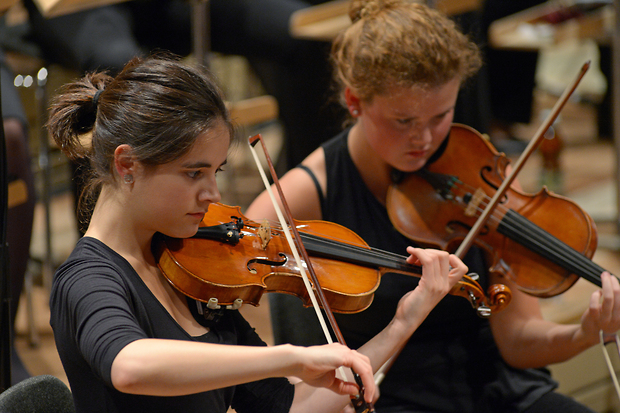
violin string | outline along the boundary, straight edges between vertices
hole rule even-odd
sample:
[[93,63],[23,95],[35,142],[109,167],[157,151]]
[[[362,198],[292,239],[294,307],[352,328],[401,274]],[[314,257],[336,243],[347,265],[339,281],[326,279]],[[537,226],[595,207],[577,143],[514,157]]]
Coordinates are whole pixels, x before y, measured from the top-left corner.
[[[311,284],[308,276],[304,268],[301,264],[301,259],[297,250],[291,234],[287,227],[284,231],[285,236],[295,260],[299,267],[301,276],[318,319],[326,339],[329,344],[333,343],[333,339],[327,327],[326,321],[320,309],[318,302],[319,296]],[[249,147],[257,166],[260,175],[274,207],[275,212],[281,225],[286,222],[282,212],[279,207],[265,173],[262,167],[256,151],[251,143]],[[342,365],[338,370],[342,378],[346,377]],[[320,290],[319,286],[315,286],[316,290]],[[326,311],[329,309],[324,305]]]
[[501,223],[513,236],[510,238],[527,247],[531,250],[550,260],[561,267],[590,281],[599,286],[601,286],[600,275],[604,269],[599,266],[582,254],[525,218],[515,212],[514,217],[504,219],[505,223]]
[[[330,238],[326,238],[323,234],[317,233],[313,233],[309,231],[302,231],[299,235],[303,238],[310,238],[317,242],[334,251],[340,251],[350,257],[355,256],[363,260],[370,258],[375,260],[371,262],[377,265],[388,266],[393,269],[404,269],[403,267],[410,268],[412,272],[416,272],[419,267],[412,265],[406,263],[406,256],[370,247],[366,248]],[[282,231],[281,227],[278,223],[274,223],[271,227],[272,231],[278,232]]]
[[399,268],[410,267],[413,273],[417,267],[406,264],[406,256],[401,255],[387,251],[371,248],[369,249],[325,238],[320,235],[310,234],[303,234],[302,237],[307,237],[322,243],[324,245],[344,251],[359,257],[371,257],[375,259],[374,263],[381,266],[389,266],[394,269]]
[[[594,263],[588,258],[524,217],[519,223],[514,219],[507,218],[508,213],[511,209],[499,204],[497,208],[500,211],[501,219],[495,212],[491,214],[489,220],[493,219],[493,223],[497,229],[501,225],[513,234],[518,234],[529,245],[524,245],[545,258],[552,256],[556,257],[562,263],[556,263],[561,266],[565,262],[570,263],[570,267],[574,269],[577,274],[583,276],[589,280],[600,286],[600,273],[604,270]],[[485,195],[480,204],[475,207],[478,213],[484,210],[490,199],[491,198]],[[473,188],[459,181],[460,188],[464,193],[468,190],[473,192]],[[540,251],[545,251],[548,255],[541,254]],[[517,212],[513,212],[519,216]],[[460,199],[463,199],[462,194]]]
[[[555,264],[565,269],[570,270],[600,286],[600,274],[604,269],[600,268],[589,259],[574,249],[525,218],[519,222],[506,216],[511,209],[499,204],[495,211],[490,215],[489,220],[496,228],[502,225],[509,233],[518,234],[521,241],[513,240],[545,258],[553,257],[561,262]],[[315,239],[331,249],[343,251],[349,254],[361,255],[365,257],[371,257],[381,260],[386,260],[400,267],[405,261],[406,257],[385,251],[363,248],[343,242],[327,239],[318,233]],[[475,207],[479,214],[488,203],[491,198],[485,195],[480,204]],[[460,190],[465,194],[468,190],[473,192],[473,188],[459,181]],[[464,204],[464,197],[461,193],[457,198]],[[276,223],[274,227],[279,227]]]
[[[345,340],[340,331],[319,283],[301,239],[297,228],[291,225],[294,221],[286,202],[264,142],[260,134],[255,136],[260,140],[271,174],[289,220],[285,220],[271,188],[256,151],[252,143],[253,138],[249,139],[248,143],[260,175],[274,207],[277,216],[282,226],[287,225],[285,229],[286,238],[298,266],[308,293],[310,297],[318,319],[321,324],[328,343],[332,343],[331,334],[328,330],[324,318],[317,301],[319,298],[339,343],[346,346]],[[351,366],[349,368],[359,388],[358,395],[349,395],[355,411],[362,409],[366,412],[376,412],[371,403],[367,403],[364,399],[364,386],[361,378]],[[308,276],[303,268],[299,252],[303,254],[315,288],[313,289]],[[346,366],[342,365],[336,369],[336,373],[344,381],[348,381],[344,370]],[[294,229],[297,245],[293,240],[289,227]]]
[[[579,266],[581,262],[581,267],[576,269],[578,273],[587,273],[592,262],[586,258],[572,250],[566,249],[566,245],[535,225],[531,223],[529,226],[531,231],[538,232],[527,240],[535,251],[545,251],[556,256],[560,255],[562,260],[570,263],[574,257],[582,261],[573,262],[573,266]],[[352,246],[350,244],[323,238],[322,235],[317,235],[316,240],[321,239],[322,243],[335,250],[340,250],[348,253],[361,254],[365,257],[369,256],[379,259],[387,259],[399,266],[403,263],[406,257],[396,254],[379,250],[369,250],[364,248]],[[504,218],[502,223],[505,227],[512,228],[513,232],[522,233],[515,231],[517,229],[522,229],[522,225],[517,226],[512,224],[513,220]],[[590,272],[591,278],[597,278],[597,271]],[[546,246],[555,244],[555,251]],[[538,239],[546,239],[548,242],[539,242]],[[302,233],[303,236],[309,233]],[[478,207],[478,212],[482,209]],[[544,257],[546,255],[540,254]]]
[[[509,209],[500,203],[496,207],[495,209],[489,217],[489,222],[493,223],[495,227],[497,227]],[[466,205],[468,204],[464,201],[464,194],[475,194],[475,188],[458,180],[455,186],[462,190],[463,193],[456,197],[460,199],[463,204]],[[485,194],[481,201],[481,203],[475,206],[478,213],[481,213],[486,207],[491,199],[492,198]]]
[[514,212],[515,217],[508,217],[506,221],[515,223],[518,225],[511,225],[513,236],[510,238],[538,253],[542,256],[548,258],[565,269],[571,272],[579,275],[591,281],[600,286],[600,279],[599,274],[603,271],[602,268],[595,272],[589,271],[597,265],[581,254],[539,227]]
[[[510,219],[506,219],[506,213],[500,223],[514,234],[519,234],[521,237],[526,238],[530,245],[555,256],[559,256],[560,262],[567,262],[571,264],[579,275],[587,275],[589,279],[594,279],[596,284],[600,284],[600,273],[603,269],[594,264],[591,260],[553,236],[524,217],[518,225],[513,225],[514,220]],[[541,254],[544,257],[548,258],[550,256]],[[478,212],[482,209],[478,207]],[[533,252],[537,252],[534,248]]]

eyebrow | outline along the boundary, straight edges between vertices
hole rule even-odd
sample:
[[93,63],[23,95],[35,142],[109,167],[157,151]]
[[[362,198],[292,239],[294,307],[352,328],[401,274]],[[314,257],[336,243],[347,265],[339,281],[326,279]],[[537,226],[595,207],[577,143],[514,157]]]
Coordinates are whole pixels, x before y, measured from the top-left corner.
[[210,163],[200,162],[194,162],[196,163],[184,164],[183,166],[184,168],[193,169],[206,168],[210,168],[212,165]]
[[[192,169],[207,168],[211,168],[212,164],[211,163],[203,162],[199,161],[199,162],[192,163],[183,165],[184,168]],[[223,163],[219,166],[223,166],[228,163],[228,159],[225,159]]]
[[[453,107],[451,107],[451,108],[445,111],[432,116],[431,119],[441,118],[445,116],[451,111],[455,108]],[[414,116],[410,117],[404,117],[400,118],[403,119],[407,121],[417,121],[421,118],[418,116]]]
[[[421,118],[418,116],[409,116],[408,114],[404,114],[396,113],[395,115],[396,117],[408,120],[416,120]],[[455,106],[451,106],[451,107],[444,111],[440,113],[436,114],[432,116],[433,118],[438,117],[444,116],[448,113],[455,108]]]
[[450,112],[451,111],[455,109],[455,106],[451,106],[450,108],[445,111],[440,113],[437,115],[435,116],[443,116]]

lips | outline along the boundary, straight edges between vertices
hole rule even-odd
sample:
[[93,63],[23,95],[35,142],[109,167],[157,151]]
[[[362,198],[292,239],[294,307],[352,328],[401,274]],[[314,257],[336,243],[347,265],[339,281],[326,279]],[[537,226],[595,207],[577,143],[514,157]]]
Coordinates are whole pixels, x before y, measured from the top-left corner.
[[199,212],[201,213],[191,213],[187,215],[189,215],[201,221],[204,217],[205,213],[203,212]]
[[406,155],[418,158],[426,156],[428,152],[427,150],[412,150],[406,153],[408,154]]

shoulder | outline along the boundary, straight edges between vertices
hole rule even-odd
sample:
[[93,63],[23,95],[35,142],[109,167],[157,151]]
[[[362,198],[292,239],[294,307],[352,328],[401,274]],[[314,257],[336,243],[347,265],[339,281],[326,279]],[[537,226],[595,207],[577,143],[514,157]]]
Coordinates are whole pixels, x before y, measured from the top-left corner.
[[[318,179],[325,192],[326,178],[326,171],[327,165],[332,157],[338,156],[343,152],[348,153],[347,143],[349,132],[348,128],[324,143],[307,157],[302,163],[302,164],[310,169]],[[295,168],[290,171],[293,172]]]
[[116,285],[121,289],[125,289],[125,284],[124,274],[128,269],[122,258],[104,244],[93,238],[85,237],[79,240],[75,248],[67,260],[57,269],[53,283],[53,291],[57,294],[80,294],[107,286]]
[[123,272],[124,259],[119,255],[99,240],[89,237],[84,237],[79,240],[74,249],[68,258],[58,269],[56,276],[60,276],[66,273],[74,273],[78,268],[89,267],[94,267],[103,269],[107,268],[117,272]]
[[[309,169],[312,174],[313,174],[322,190],[323,194],[325,192],[326,184],[326,170],[325,151],[323,147],[319,147],[308,156],[301,164],[302,165]],[[293,168],[290,172],[299,174],[301,171],[307,175],[312,179],[312,176],[306,171],[302,169],[298,168]]]
[[300,220],[316,220],[322,218],[321,207],[321,201],[324,196],[327,184],[326,177],[326,172],[325,153],[323,148],[319,147],[308,156],[301,164],[302,167],[297,167],[292,169],[283,177],[282,184],[284,194],[294,217]]
[[[317,180],[320,187],[325,188],[325,161],[323,149],[319,147],[301,163],[310,171],[297,167],[293,168],[283,175],[279,180],[286,202],[290,209],[294,219],[304,220],[321,219],[320,196],[313,175]],[[249,219],[260,220],[265,218],[269,220],[276,220],[277,216],[268,192],[263,191],[250,205],[245,214]],[[278,192],[273,188],[274,195],[278,198]],[[281,208],[282,202],[279,202]]]

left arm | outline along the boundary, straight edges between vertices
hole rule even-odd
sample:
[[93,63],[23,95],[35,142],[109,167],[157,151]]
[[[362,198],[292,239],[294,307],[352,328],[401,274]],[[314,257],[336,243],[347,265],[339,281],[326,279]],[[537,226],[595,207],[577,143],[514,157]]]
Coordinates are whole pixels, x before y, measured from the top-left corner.
[[507,308],[491,317],[490,322],[494,337],[501,354],[507,363],[516,368],[534,368],[565,361],[571,358],[599,342],[599,330],[611,334],[620,329],[620,284],[617,278],[606,272],[601,275],[602,287],[591,295],[589,307],[584,313],[579,324],[565,325],[547,321],[543,319],[537,298],[521,292],[515,284],[504,279],[500,281],[510,287],[513,293],[512,299]]

